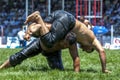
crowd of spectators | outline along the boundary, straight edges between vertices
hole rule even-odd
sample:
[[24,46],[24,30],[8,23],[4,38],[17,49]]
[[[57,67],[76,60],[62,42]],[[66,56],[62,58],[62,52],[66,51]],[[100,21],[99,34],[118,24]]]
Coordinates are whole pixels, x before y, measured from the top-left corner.
[[109,30],[109,33],[110,35],[111,25],[113,25],[114,31],[114,36],[118,36],[120,33],[120,0],[104,0],[104,4],[103,17],[105,27]]
[[[17,33],[22,27],[26,17],[25,10],[25,0],[0,0],[0,30],[2,26],[4,30],[4,36],[9,36],[13,37],[17,35]],[[103,16],[104,26],[108,28],[110,31],[110,26],[113,25],[114,25],[116,33],[120,33],[119,31],[120,29],[120,1],[118,0],[103,0],[103,5],[104,3],[103,7],[104,11],[103,12]],[[29,14],[36,10],[39,10],[41,13],[41,15],[44,19],[48,14],[48,4],[47,0],[28,0],[29,5],[28,8],[28,12]],[[75,16],[76,16],[75,13],[75,8],[76,4],[75,0],[65,0],[65,5],[64,10],[65,10],[71,13]],[[62,0],[51,0],[51,12],[59,9],[62,9]],[[1,36],[1,32],[0,34]]]
[[0,10],[0,27],[3,27],[4,32],[4,36],[15,36],[18,31],[19,31],[21,26],[22,26],[24,20],[25,20],[24,16],[25,18],[25,12],[24,14],[25,10],[24,7],[25,3],[23,3],[23,0],[0,0],[0,7],[1,5]]

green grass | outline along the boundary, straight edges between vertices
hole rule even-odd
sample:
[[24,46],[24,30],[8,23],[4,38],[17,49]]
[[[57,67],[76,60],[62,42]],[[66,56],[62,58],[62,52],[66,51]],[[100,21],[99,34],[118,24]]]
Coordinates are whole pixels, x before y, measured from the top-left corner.
[[[107,69],[111,70],[113,72],[109,74],[105,74],[101,72],[101,67],[98,55],[96,51],[93,51],[95,52],[89,54],[81,51],[82,50],[79,50],[79,54],[81,62],[81,71],[78,73],[77,73],[73,71],[72,60],[67,49],[65,49],[64,51],[63,49],[62,57],[63,63],[65,70],[63,71],[56,70],[52,70],[48,67],[47,63],[46,58],[40,55],[30,58],[24,61],[19,65],[15,67],[0,70],[0,80],[120,80],[119,78],[120,76],[120,50],[106,50],[107,62]],[[0,49],[0,64],[8,58],[9,58],[10,55],[15,53],[16,52],[17,52],[21,49]]]

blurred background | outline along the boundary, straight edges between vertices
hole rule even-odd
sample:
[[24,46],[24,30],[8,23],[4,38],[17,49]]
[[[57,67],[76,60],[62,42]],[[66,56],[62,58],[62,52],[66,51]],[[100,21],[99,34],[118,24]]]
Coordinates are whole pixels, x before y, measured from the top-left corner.
[[43,19],[52,12],[59,9],[60,10],[64,10],[69,12],[72,14],[78,19],[82,16],[83,16],[90,21],[91,24],[95,27],[103,26],[104,27],[108,30],[107,31],[106,33],[97,33],[95,34],[98,39],[99,39],[103,46],[115,44],[117,44],[119,48],[120,42],[120,0],[0,0],[0,47],[5,46],[5,47],[9,45],[10,47],[11,43],[13,43],[17,44],[18,42],[17,33],[22,29],[23,31],[26,30],[26,25],[25,27],[24,22],[27,16],[33,12],[37,10],[40,11],[41,15]]

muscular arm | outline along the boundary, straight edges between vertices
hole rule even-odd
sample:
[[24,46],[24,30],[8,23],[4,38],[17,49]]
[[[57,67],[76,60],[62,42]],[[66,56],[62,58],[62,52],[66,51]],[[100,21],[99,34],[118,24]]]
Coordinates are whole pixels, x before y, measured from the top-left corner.
[[80,70],[80,62],[78,54],[78,52],[76,44],[73,44],[73,45],[69,47],[69,49],[71,56],[73,60],[73,63],[74,71],[79,72]]
[[49,30],[46,26],[41,16],[39,11],[35,11],[35,12],[28,16],[25,22],[25,24],[29,23],[30,22],[34,22],[38,24],[42,24],[41,25],[40,31],[41,35],[42,36],[49,32]]
[[102,46],[98,40],[96,38],[93,43],[94,46],[97,51],[98,51],[101,63],[102,71],[103,72],[105,72],[103,73],[109,72],[106,68],[106,54]]

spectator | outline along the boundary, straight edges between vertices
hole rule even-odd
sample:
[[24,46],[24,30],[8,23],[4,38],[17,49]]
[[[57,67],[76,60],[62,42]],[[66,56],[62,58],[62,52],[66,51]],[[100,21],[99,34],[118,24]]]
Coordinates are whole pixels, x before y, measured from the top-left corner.
[[25,47],[26,45],[26,40],[25,42],[24,37],[25,33],[23,29],[21,29],[17,34],[19,42],[19,46],[21,47]]
[[84,15],[83,17],[82,15],[80,18],[80,21],[84,23],[88,28],[88,29],[92,30],[93,26],[94,27],[90,22],[89,20],[85,19]]

